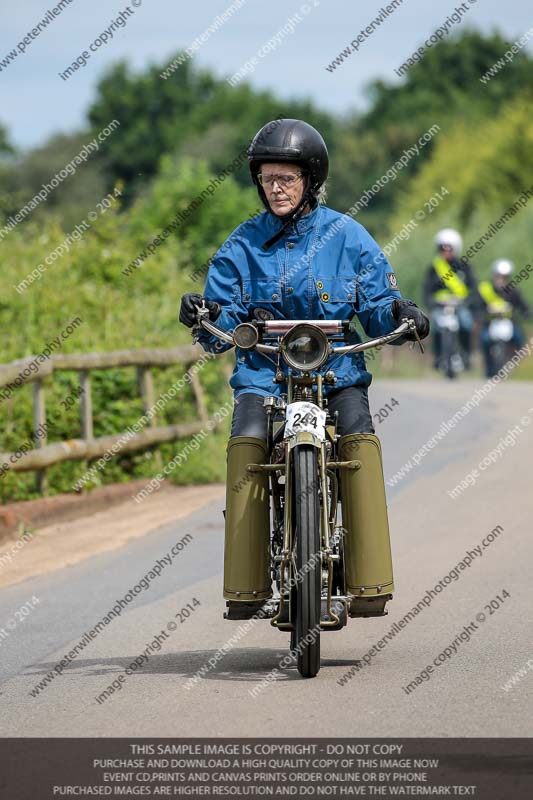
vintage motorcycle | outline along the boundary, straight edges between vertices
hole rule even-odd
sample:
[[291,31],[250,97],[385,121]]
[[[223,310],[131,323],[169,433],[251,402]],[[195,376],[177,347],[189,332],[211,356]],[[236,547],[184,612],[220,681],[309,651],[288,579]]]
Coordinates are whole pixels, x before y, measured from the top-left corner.
[[437,304],[433,316],[434,330],[441,338],[441,353],[438,367],[448,379],[454,379],[465,368],[459,340],[459,330],[460,326],[457,311],[458,306],[464,301],[452,296],[446,300]]
[[264,398],[268,422],[267,441],[241,436],[229,441],[225,516],[224,596],[227,601],[226,619],[269,618],[272,625],[290,634],[290,646],[302,677],[315,677],[320,669],[320,633],[344,628],[349,617],[370,617],[386,615],[385,604],[392,597],[393,577],[380,442],[374,434],[364,433],[337,436],[335,419],[329,415],[322,387],[335,384],[334,360],[342,354],[356,353],[394,341],[407,332],[417,333],[413,320],[404,319],[394,332],[362,343],[337,345],[355,332],[350,321],[298,320],[271,320],[241,323],[230,334],[209,321],[207,308],[198,310],[198,325],[224,342],[244,350],[258,350],[275,362],[275,381],[287,391]]
[[515,330],[513,319],[513,308],[511,304],[506,302],[500,302],[496,304],[490,304],[487,308],[487,337],[488,341],[486,349],[486,372],[488,377],[492,377],[511,359],[515,352],[514,340]]

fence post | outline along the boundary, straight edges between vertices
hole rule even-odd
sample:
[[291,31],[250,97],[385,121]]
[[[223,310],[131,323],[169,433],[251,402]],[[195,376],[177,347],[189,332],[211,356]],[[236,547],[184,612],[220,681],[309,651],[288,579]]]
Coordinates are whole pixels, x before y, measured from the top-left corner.
[[[150,367],[143,365],[137,369],[138,377],[138,383],[143,405],[143,410],[145,414],[154,404],[154,389],[152,373]],[[149,425],[154,427],[156,416],[154,412],[149,421]]]
[[86,370],[80,370],[80,381],[81,393],[80,406],[81,426],[82,438],[86,440],[91,440],[94,438],[93,425],[93,418],[90,371]]
[[[45,396],[43,380],[38,378],[33,385],[33,427],[35,448],[39,449],[45,446],[47,442]],[[46,494],[48,489],[46,469],[41,469],[36,471],[36,488],[39,493]]]
[[208,415],[204,392],[197,374],[191,372],[190,374],[191,384],[200,421],[207,422],[209,418]]
[[[79,385],[81,390],[80,397],[80,417],[81,435],[82,439],[89,440],[94,438],[93,423],[93,416],[90,372],[85,370],[79,370]],[[91,459],[84,459],[80,464],[84,473],[90,468]]]
[[[137,378],[142,401],[144,415],[153,407],[155,400],[153,377],[150,367],[142,364],[137,371]],[[154,462],[157,469],[161,471],[163,465],[161,453],[157,450],[154,454]],[[149,427],[156,427],[156,415],[154,412],[148,423]]]

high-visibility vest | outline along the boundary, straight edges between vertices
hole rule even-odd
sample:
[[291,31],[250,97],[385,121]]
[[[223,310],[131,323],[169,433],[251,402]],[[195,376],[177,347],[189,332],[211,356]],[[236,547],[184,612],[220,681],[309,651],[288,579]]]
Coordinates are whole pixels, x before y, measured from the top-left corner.
[[438,276],[447,288],[434,292],[433,299],[437,302],[446,302],[451,296],[463,299],[469,295],[469,290],[465,283],[461,280],[453,270],[449,263],[443,257],[434,257],[433,266]]
[[512,315],[512,306],[504,299],[499,296],[491,281],[481,281],[478,286],[478,291],[482,298],[488,306],[491,306],[496,313]]

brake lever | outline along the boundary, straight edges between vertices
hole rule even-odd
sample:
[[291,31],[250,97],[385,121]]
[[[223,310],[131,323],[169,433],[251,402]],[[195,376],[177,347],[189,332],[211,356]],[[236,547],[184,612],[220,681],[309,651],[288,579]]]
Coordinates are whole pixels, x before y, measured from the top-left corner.
[[209,309],[206,307],[204,298],[202,298],[202,304],[197,309],[197,322],[192,328],[192,343],[195,344],[198,342],[199,335],[201,331],[202,327],[200,323],[202,319],[207,316],[209,319]]
[[[422,355],[425,351],[417,331],[415,322],[411,319],[403,318],[402,322],[407,322],[409,329],[410,333],[412,333],[415,337],[415,339],[419,346]],[[413,349],[415,345],[415,341],[413,341],[411,345],[411,349]]]

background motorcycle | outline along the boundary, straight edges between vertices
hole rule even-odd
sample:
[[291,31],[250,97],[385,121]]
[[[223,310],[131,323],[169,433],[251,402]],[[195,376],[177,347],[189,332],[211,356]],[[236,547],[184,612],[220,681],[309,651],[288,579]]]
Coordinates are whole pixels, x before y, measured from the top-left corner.
[[438,304],[434,309],[432,321],[434,333],[441,338],[441,347],[438,367],[446,377],[453,380],[464,368],[464,363],[461,351],[459,336],[459,320],[457,310],[462,300],[451,296],[446,302]]
[[486,334],[488,341],[485,351],[486,368],[487,378],[495,375],[514,354],[515,350],[514,338],[515,334],[515,326],[512,318],[513,308],[508,302],[505,307],[489,305],[487,309],[488,321],[486,328]]

